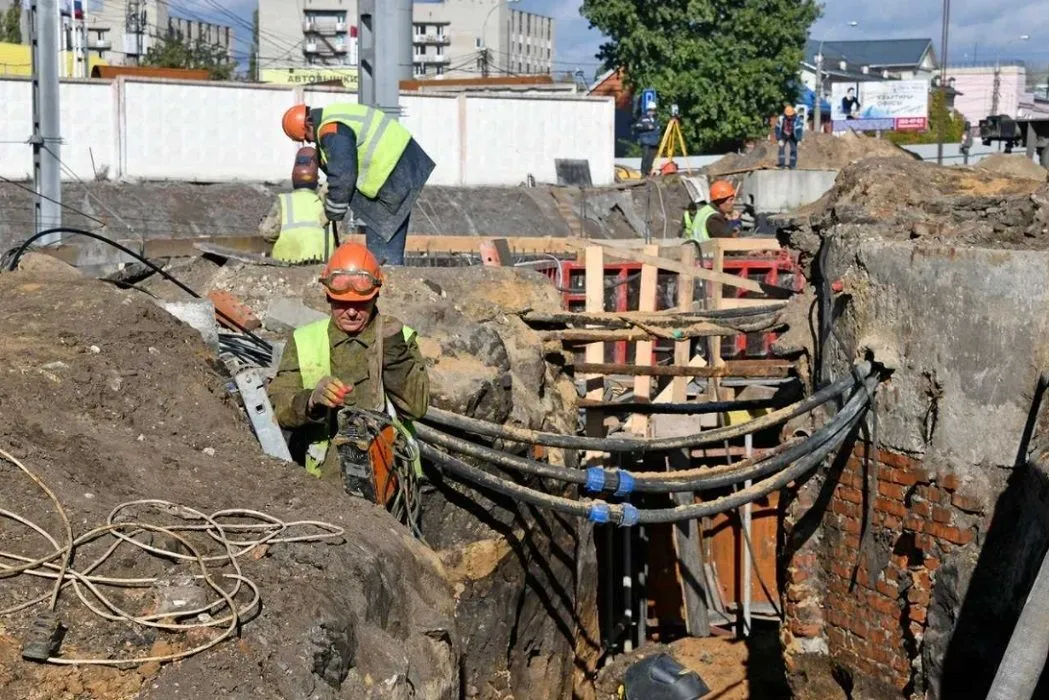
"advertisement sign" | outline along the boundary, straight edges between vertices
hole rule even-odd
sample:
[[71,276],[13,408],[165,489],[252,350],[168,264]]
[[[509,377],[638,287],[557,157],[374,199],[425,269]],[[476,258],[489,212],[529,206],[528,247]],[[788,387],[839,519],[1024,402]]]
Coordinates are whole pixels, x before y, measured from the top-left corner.
[[306,85],[338,81],[349,91],[356,92],[358,88],[358,69],[354,67],[300,67],[296,68],[268,68],[260,70],[260,82],[293,85]]
[[926,129],[928,124],[928,103],[929,83],[921,80],[896,80],[892,81],[849,82],[833,83],[831,101],[833,126],[835,131],[853,130],[866,131],[887,130],[906,131],[917,131]]

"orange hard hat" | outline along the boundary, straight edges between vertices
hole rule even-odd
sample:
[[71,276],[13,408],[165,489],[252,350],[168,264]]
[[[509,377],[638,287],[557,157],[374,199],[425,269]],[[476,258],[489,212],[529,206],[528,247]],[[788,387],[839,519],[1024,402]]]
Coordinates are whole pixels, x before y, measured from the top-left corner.
[[715,202],[724,200],[729,198],[735,196],[736,192],[734,187],[728,180],[718,180],[710,185],[710,200]]
[[291,140],[301,142],[306,140],[308,116],[309,108],[304,104],[298,104],[288,109],[284,114],[282,120],[282,125],[284,132]]
[[794,116],[795,114],[795,109],[792,105],[787,105],[784,110],[784,114],[787,116]]
[[319,280],[325,287],[329,298],[341,301],[366,301],[376,297],[383,283],[383,275],[378,262],[374,256],[363,244],[348,241],[337,248],[327,263]]
[[306,146],[299,149],[296,156],[292,172],[292,181],[293,187],[312,187],[317,185],[319,166],[317,152],[315,148]]

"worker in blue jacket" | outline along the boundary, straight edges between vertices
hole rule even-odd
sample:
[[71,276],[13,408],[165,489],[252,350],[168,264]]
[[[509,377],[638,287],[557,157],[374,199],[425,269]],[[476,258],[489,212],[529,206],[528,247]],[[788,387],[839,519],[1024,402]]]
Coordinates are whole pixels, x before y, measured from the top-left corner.
[[657,104],[651,100],[646,106],[645,112],[633,127],[637,140],[642,149],[641,176],[646,178],[651,174],[656,155],[662,136],[660,123],[656,114]]
[[[803,137],[804,121],[792,105],[787,105],[777,120],[776,125],[776,137],[778,144],[778,168],[788,167],[793,170],[797,167],[798,145]],[[790,149],[789,167],[787,163],[786,149]]]

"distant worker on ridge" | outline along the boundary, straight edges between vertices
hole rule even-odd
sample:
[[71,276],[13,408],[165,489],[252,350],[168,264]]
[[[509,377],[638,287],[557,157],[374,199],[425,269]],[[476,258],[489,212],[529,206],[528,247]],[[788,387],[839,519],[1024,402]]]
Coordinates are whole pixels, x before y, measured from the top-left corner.
[[728,180],[717,180],[710,187],[710,201],[702,206],[691,219],[691,226],[688,237],[692,240],[702,243],[712,238],[731,238],[739,236],[741,222],[738,214],[734,208],[736,197],[736,190]]
[[[778,168],[788,167],[793,170],[797,167],[798,145],[803,138],[804,122],[793,106],[787,105],[777,121],[776,126],[776,137],[778,144]],[[786,151],[789,147],[790,151],[789,167],[786,158]]]
[[328,188],[324,203],[328,220],[343,221],[350,208],[364,222],[367,247],[383,264],[402,265],[411,209],[436,165],[403,125],[379,110],[355,103],[336,103],[323,108],[311,108],[304,104],[294,106],[285,112],[282,121],[283,132],[293,141],[316,143],[320,154],[320,165],[326,174]]
[[326,262],[336,247],[333,234],[328,230],[323,201],[318,193],[319,167],[316,150],[311,147],[299,148],[292,172],[293,192],[280,194],[269,212],[260,224],[259,233],[265,239],[274,244],[271,255],[274,259],[290,263]]
[[645,106],[644,113],[633,127],[638,142],[642,149],[641,174],[643,178],[648,177],[651,173],[659,146],[662,138],[661,125],[656,115],[657,103],[650,100]]

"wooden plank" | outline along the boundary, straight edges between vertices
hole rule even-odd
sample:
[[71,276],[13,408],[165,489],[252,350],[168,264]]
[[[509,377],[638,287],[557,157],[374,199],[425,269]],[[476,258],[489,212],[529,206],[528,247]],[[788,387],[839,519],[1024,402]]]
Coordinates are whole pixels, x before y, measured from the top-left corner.
[[719,309],[724,310],[765,307],[765,306],[778,308],[786,305],[787,301],[764,298],[723,298],[720,302]]
[[578,374],[623,375],[625,376],[706,377],[778,378],[787,377],[792,366],[789,362],[772,360],[743,360],[726,362],[717,367],[641,366],[637,365],[602,363],[575,363],[574,368]]
[[760,293],[764,290],[760,283],[740,276],[713,271],[698,267],[689,267],[677,261],[645,254],[606,248],[604,253],[609,257],[622,260],[639,262],[652,265],[664,270],[670,271],[695,278],[723,284],[754,292]]
[[[655,312],[657,307],[657,294],[658,268],[646,263],[642,267],[639,296],[639,312]],[[650,367],[654,362],[654,343],[648,339],[637,343],[635,351],[635,365]],[[634,396],[639,400],[645,400],[650,398],[652,393],[652,375],[636,375],[634,386]],[[635,433],[644,436],[648,434],[650,422],[648,415],[641,415],[633,424]],[[658,257],[659,248],[655,246],[647,246],[642,250],[646,256]]]
[[[679,308],[688,308],[693,302],[695,283],[695,279],[684,275],[679,275],[677,281],[678,285],[677,304]],[[675,343],[674,360],[676,366],[687,367],[691,358],[691,342],[688,336],[682,336],[687,338]],[[672,381],[672,402],[685,402],[687,394],[688,377],[675,377]],[[695,246],[689,246],[682,250],[682,264],[689,266],[695,266]]]
[[[626,341],[633,342],[658,339],[673,340],[680,338],[706,337],[712,335],[728,336],[739,335],[740,331],[726,327],[704,322],[690,325],[683,328],[665,329],[651,329],[656,332],[640,329],[572,329],[548,331],[537,331],[543,341],[561,341],[567,343]],[[676,344],[688,346],[688,341],[682,341]],[[687,363],[688,357],[683,361]]]
[[[604,309],[604,250],[599,246],[589,246],[585,252],[585,308],[588,313],[601,313]],[[598,411],[587,411],[585,426],[586,435],[599,437],[604,435],[603,416]],[[585,351],[585,358],[588,363],[603,363],[605,355],[604,350],[604,342],[595,342],[588,345]],[[602,400],[604,396],[604,385],[603,376],[599,375],[588,378],[587,385],[593,382],[594,386],[587,391],[586,398],[592,400]],[[584,460],[589,463],[599,459],[604,453],[592,451],[584,453]]]
[[535,324],[568,325],[596,325],[622,328],[635,324],[652,326],[669,325],[676,326],[701,322],[709,322],[709,315],[700,310],[677,311],[676,309],[644,313],[635,311],[617,312],[540,312],[532,311],[524,313],[521,317],[525,322]]
[[[684,603],[686,628],[689,635],[697,637],[705,637],[710,635],[710,627],[708,610],[710,598],[707,591],[705,567],[702,554],[702,535],[699,520],[691,519],[673,525],[673,543],[676,555],[676,566]],[[681,470],[691,468],[691,463],[687,451],[674,451],[668,457],[668,467],[672,470]],[[671,495],[676,506],[692,505],[696,497],[690,491]]]
[[[673,389],[672,385],[668,385],[655,397],[654,401],[659,402],[669,402],[672,398],[672,393]],[[705,368],[707,365],[706,361],[701,355],[696,355],[688,362],[688,367],[697,368]],[[627,421],[626,426],[629,431],[633,429],[632,421],[637,416],[630,416]]]

